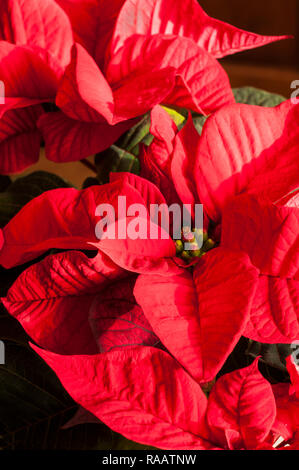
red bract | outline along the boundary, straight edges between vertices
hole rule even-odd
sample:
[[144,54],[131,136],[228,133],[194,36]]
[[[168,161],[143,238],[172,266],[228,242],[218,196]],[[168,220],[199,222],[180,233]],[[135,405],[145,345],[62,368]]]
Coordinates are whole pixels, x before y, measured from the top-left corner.
[[299,378],[299,369],[291,355],[286,359],[287,367],[291,381],[291,385],[286,383],[282,384],[276,384],[272,386],[277,405],[277,414],[274,427],[276,436],[280,436],[280,440],[284,442],[284,443],[289,441],[290,445],[288,448],[298,449],[298,445],[299,413],[299,388],[298,384]]
[[0,146],[1,150],[0,173],[5,174],[18,172],[37,161],[39,156],[41,135],[36,126],[37,121],[43,113],[43,109],[40,103],[47,102],[54,102],[59,81],[70,58],[70,52],[73,41],[71,26],[67,16],[54,0],[2,0],[0,8],[0,78],[3,82],[5,87],[5,104],[0,105]]
[[[275,423],[276,406],[271,386],[258,374],[256,365],[217,380],[208,403],[198,383],[212,380],[240,337],[248,321],[258,273],[244,252],[219,247],[206,254],[195,266],[192,274],[179,265],[172,239],[146,240],[96,240],[94,231],[98,220],[94,215],[97,204],[107,202],[115,206],[118,223],[130,223],[130,217],[122,220],[116,204],[117,196],[126,195],[128,204],[139,202],[146,210],[152,202],[161,203],[164,199],[154,185],[132,174],[115,174],[112,183],[79,191],[70,189],[49,191],[26,205],[4,229],[0,262],[7,267],[30,260],[52,247],[62,248],[99,249],[98,255],[91,259],[81,252],[71,251],[52,255],[26,269],[13,285],[3,301],[9,312],[17,318],[31,337],[47,351],[33,346],[58,375],[64,387],[77,402],[116,431],[139,442],[167,449],[271,448],[278,432],[286,438],[285,426],[286,417]],[[161,340],[175,358],[154,347]],[[39,216],[43,217],[45,224],[40,225]],[[222,404],[224,389],[227,397]]]
[[[3,0],[0,9],[0,78],[5,86],[5,104],[0,105],[0,138],[1,152],[0,173],[5,174],[18,172],[37,161],[39,157],[42,134],[40,129],[45,129],[46,151],[47,157],[56,161],[56,154],[49,152],[47,142],[53,140],[61,152],[57,161],[75,160],[94,153],[108,147],[124,132],[132,125],[131,121],[115,126],[108,125],[105,121],[89,123],[85,119],[79,120],[65,119],[63,113],[51,112],[51,119],[45,114],[41,103],[49,102],[54,105],[60,81],[71,58],[71,49],[74,42],[72,27],[67,14],[54,0],[25,1]],[[106,16],[103,20],[107,35],[109,29]],[[78,149],[79,155],[72,156],[73,146]],[[89,6],[99,7],[99,2],[90,2]],[[76,19],[75,4],[72,8],[73,15]],[[80,20],[87,18],[81,13]],[[108,14],[113,12],[106,8]],[[57,135],[57,125],[59,130],[59,135]],[[75,39],[79,39],[75,32]],[[88,27],[92,27],[87,21]]]
[[[135,441],[165,449],[235,450],[274,449],[278,438],[287,436],[277,435],[277,424],[276,420],[277,406],[271,384],[259,373],[256,360],[251,366],[225,375],[216,381],[207,400],[200,387],[180,366],[173,358],[163,351],[150,347],[133,347],[103,354],[89,355],[58,355],[31,345],[36,352],[42,357],[57,374],[65,388],[78,403],[108,425],[112,429]],[[287,440],[295,447],[297,428]],[[280,425],[281,430],[286,420],[283,416]]]
[[[71,63],[67,68],[55,99],[60,112],[44,115],[38,123],[44,136],[48,158],[57,161],[69,161],[79,159],[107,148],[122,133],[133,124],[126,121],[138,117],[159,103],[186,107],[206,114],[234,101],[228,78],[216,58],[271,42],[285,37],[265,37],[246,32],[208,17],[195,0],[184,2],[178,0],[153,2],[146,0],[139,2],[116,0],[109,2],[102,0],[58,0],[59,4],[69,16],[73,29],[76,43],[73,47]],[[191,16],[194,23],[190,24]]]
[[[92,251],[98,241],[95,232],[96,225],[99,221],[96,211],[98,204],[110,203],[115,207],[116,217],[120,217],[117,204],[118,196],[126,196],[128,205],[139,202],[141,205],[146,203],[138,191],[124,179],[117,180],[107,185],[91,187],[82,191],[71,189],[49,191],[25,206],[4,230],[2,239],[1,264],[7,267],[19,264],[33,259],[53,247],[71,250],[49,256],[25,270],[12,287],[3,301],[6,307],[20,322],[31,337],[41,346],[63,354],[88,354],[107,350],[122,343],[143,344],[155,344],[157,340],[133,295],[136,275],[121,268],[100,251],[95,258],[89,258],[81,252],[72,251],[78,249]],[[175,255],[174,242],[170,239],[149,241],[140,253],[140,259],[145,259],[148,255],[148,269],[158,272],[163,269],[163,259]],[[142,246],[138,239],[134,244],[135,250]],[[162,255],[162,260],[155,255],[155,250]],[[150,196],[152,184],[148,183],[148,192]]]
[[[134,294],[153,330],[163,343],[194,377],[203,382],[212,380],[237,342],[247,322],[257,278],[257,271],[251,264],[247,255],[239,251],[216,249],[199,262],[192,274],[179,265],[183,263],[176,256],[175,244],[168,234],[165,238],[152,239],[148,236],[144,239],[108,239],[96,240],[95,229],[100,217],[95,216],[97,204],[110,202],[116,209],[116,226],[130,224],[132,217],[118,214],[117,197],[123,195],[127,196],[127,207],[133,203],[140,203],[145,209],[145,214],[149,213],[149,204],[165,202],[159,190],[152,184],[134,174],[114,174],[112,183],[82,191],[70,190],[55,190],[46,193],[25,206],[3,230],[4,243],[0,256],[0,263],[7,268],[33,259],[51,247],[66,249],[98,249],[124,270],[141,274],[134,289]],[[61,290],[63,278],[44,260],[42,263],[25,271],[22,278],[11,287],[5,300],[6,308],[23,323],[26,317],[26,328],[36,329],[31,312],[34,299],[26,288],[28,281],[24,282],[26,276],[38,285],[48,284],[47,277]],[[40,303],[40,318],[56,308],[55,304]],[[75,278],[81,272],[69,267]],[[149,230],[153,221],[146,215]],[[39,218],[42,216],[45,221],[40,228]],[[213,328],[216,316],[218,328]],[[180,331],[179,336],[173,335],[173,331]],[[73,283],[76,289],[77,284],[74,279]],[[23,301],[17,301],[20,295]],[[59,270],[59,262],[55,262]]]
[[252,304],[249,320],[243,334],[257,341],[273,343],[289,343],[299,339],[299,285],[298,281],[299,257],[298,232],[299,226],[298,191],[293,192],[299,185],[298,161],[299,141],[298,113],[299,107],[288,101],[275,108],[263,108],[255,106],[237,104],[224,107],[206,120],[201,137],[195,130],[191,118],[180,132],[175,131],[172,121],[161,108],[153,109],[151,131],[156,137],[150,147],[145,148],[141,157],[143,175],[158,184],[169,203],[180,200],[183,204],[202,202],[206,215],[213,223],[215,237],[221,232],[221,249],[237,250],[248,254],[251,262],[259,271],[258,285]]

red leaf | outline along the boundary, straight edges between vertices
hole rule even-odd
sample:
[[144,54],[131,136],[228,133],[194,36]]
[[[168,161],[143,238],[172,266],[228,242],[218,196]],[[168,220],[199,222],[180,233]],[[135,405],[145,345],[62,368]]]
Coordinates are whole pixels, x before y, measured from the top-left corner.
[[76,119],[85,122],[108,122],[112,125],[114,110],[114,104],[112,91],[105,78],[94,60],[80,44],[74,44],[72,51],[72,56],[71,61],[66,69],[58,90],[56,98],[56,103],[59,108],[72,119]]
[[298,315],[299,309],[299,281],[292,279],[260,275],[250,314],[250,318],[243,334],[245,336],[259,342],[275,344],[280,343],[289,343],[299,338],[299,319]]
[[253,300],[250,318],[243,335],[263,343],[290,343],[298,338],[299,332],[299,319],[298,315],[299,297],[299,246],[298,242],[299,218],[298,208],[277,206],[257,197],[242,195],[232,200],[224,210],[222,224],[222,246],[232,249],[241,250],[248,254],[253,265],[257,267],[261,272],[255,296]]
[[[135,35],[127,39],[125,45],[112,56],[108,65],[106,74],[108,81],[112,84],[117,84],[127,77],[146,73],[150,79],[151,74],[164,71],[169,74],[170,82],[175,74],[177,78],[174,89],[169,83],[167,88],[161,88],[159,100],[157,94],[159,89],[153,77],[151,86],[140,83],[138,95],[143,89],[147,91],[147,101],[151,104],[148,108],[160,103],[170,104],[195,110],[204,114],[208,114],[224,105],[235,102],[234,100],[228,78],[224,70],[216,60],[191,40],[187,38],[159,35],[147,36]],[[151,96],[154,93],[156,103]]]
[[255,196],[243,195],[233,199],[227,206],[223,214],[222,227],[222,246],[237,250],[241,250],[249,254],[252,264],[261,271],[261,274],[283,278],[299,280],[299,241],[298,237],[299,229],[299,210],[295,207],[276,206],[267,200]]
[[41,135],[36,126],[37,119],[43,114],[42,106],[36,105],[30,107],[8,110],[0,120],[0,174],[12,174],[22,171],[29,166],[37,162],[39,158],[41,139]]
[[[108,226],[118,235],[114,238],[104,238],[95,243],[94,246],[103,252],[108,256],[116,263],[123,268],[130,271],[140,273],[159,273],[163,275],[173,271],[180,272],[180,268],[176,266],[173,259],[176,255],[176,249],[174,241],[170,238],[169,233],[159,226],[152,222],[149,217],[146,218],[141,215],[136,217],[128,217]],[[151,237],[151,231],[157,231],[157,238]],[[120,232],[125,233],[125,238],[117,237]]]
[[31,345],[36,352],[45,360],[56,373],[65,388],[75,401],[96,416],[113,430],[122,434],[126,437],[141,443],[166,449],[204,449],[212,447],[209,443],[200,437],[203,425],[204,414],[206,407],[206,399],[199,385],[191,379],[171,356],[159,350],[149,347],[139,347],[91,356],[59,356]]
[[54,0],[2,0],[0,8],[0,35],[1,39],[6,40],[12,43],[32,46],[41,48],[45,50],[58,60],[61,66],[66,66],[70,59],[70,49],[73,42],[73,37],[70,23],[67,16]]
[[0,104],[0,118],[4,117],[3,116],[7,111],[14,110],[21,108],[25,108],[31,106],[41,103],[44,100],[37,99],[12,97],[5,97],[4,101],[6,101],[2,104]]
[[162,204],[166,204],[166,202],[158,187],[153,184],[149,181],[132,173],[124,172],[118,172],[114,173],[110,173],[110,182],[120,181],[125,182],[134,187],[139,193],[143,199],[145,205],[147,209],[150,215],[150,209],[152,204],[156,204],[160,206]]
[[52,70],[46,59],[45,53],[37,54],[40,52],[26,46],[17,46],[5,41],[0,41],[0,79],[5,85],[5,97],[38,99],[46,101],[50,101],[54,99],[57,90],[58,82],[58,77],[56,72]]
[[101,297],[115,280],[123,278],[125,274],[123,270],[110,261],[105,255],[100,254],[92,259],[88,259],[83,253],[71,251],[45,257],[43,261],[33,265],[24,271],[9,290],[7,296],[3,302],[9,313],[15,317],[34,341],[41,346],[61,354],[92,354],[99,351],[89,323],[89,312],[97,296]]
[[62,112],[51,112],[43,115],[38,122],[38,126],[42,133],[45,141],[45,145],[46,155],[49,160],[57,162],[67,162],[80,160],[109,148],[121,135],[138,122],[130,120],[112,126],[107,123],[96,123],[79,121],[70,118]]
[[200,200],[204,205],[209,217],[216,221],[220,218],[224,206],[233,196],[246,190],[265,195],[274,202],[281,197],[298,186],[298,170],[297,166],[298,144],[298,127],[294,124],[298,119],[299,106],[293,105],[289,100],[274,108],[269,108],[240,104],[235,104],[220,110],[209,118],[204,125],[197,154],[197,170],[194,176]]
[[74,35],[75,41],[81,44],[95,59],[100,68],[103,69],[105,57],[109,42],[111,38],[116,18],[125,0],[115,0],[111,1],[99,0],[55,0],[65,11],[70,19]]
[[245,31],[218,20],[210,17],[205,13],[196,0],[185,0],[183,4],[180,0],[129,0],[124,5],[118,17],[112,43],[112,51],[117,50],[124,45],[127,38],[136,33],[147,35],[161,34],[174,35],[191,38],[201,47],[214,56],[218,58],[244,50],[261,46],[278,40],[287,38],[287,36],[263,36]]
[[[264,442],[270,431],[275,420],[276,410],[275,399],[270,384],[263,377],[258,370],[258,359],[253,364],[248,367],[232,372],[221,377],[216,383],[212,390],[208,400],[207,419],[213,441],[220,443],[225,447],[236,449],[254,449],[260,444]],[[229,436],[228,431],[232,431],[234,439],[227,439]]]
[[153,332],[148,322],[141,309],[137,304],[133,294],[133,290],[136,279],[135,275],[124,279],[111,283],[108,290],[103,290],[100,294],[96,296],[90,308],[89,315],[89,322],[98,345],[100,352],[107,352],[117,348],[130,347],[139,345],[150,346],[154,346],[160,341]]
[[176,136],[174,143],[174,147],[173,156],[171,164],[171,171],[172,177],[176,191],[180,198],[183,204],[191,204],[194,208],[194,204],[199,202],[196,189],[196,184],[194,178],[197,151],[198,153],[199,136],[194,126],[191,115],[189,115],[187,122],[181,131]]
[[150,133],[155,137],[149,146],[142,146],[139,157],[141,164],[141,176],[153,182],[160,190],[169,204],[181,202],[175,190],[170,169],[172,155],[175,136],[176,136],[177,128],[174,122],[166,111],[161,106],[157,105],[151,110],[151,116]]
[[0,253],[0,264],[7,268],[24,263],[39,256],[50,248],[95,250],[92,244],[97,242],[96,229],[97,223],[101,220],[100,216],[96,216],[96,209],[99,204],[111,204],[115,211],[116,219],[118,215],[118,196],[126,196],[127,206],[134,203],[143,204],[143,200],[137,191],[131,186],[125,182],[117,181],[116,182],[99,186],[93,186],[81,191],[70,188],[47,191],[27,204],[23,208],[3,229],[4,244]]
[[[198,381],[207,382],[213,379],[240,338],[248,318],[257,275],[256,271],[250,264],[245,254],[229,252],[219,248],[208,253],[194,269],[194,282],[190,273],[183,270],[181,274],[175,272],[163,277],[158,275],[142,275],[138,277],[134,292],[137,301],[142,308],[154,331],[168,349],[190,373]],[[218,322],[215,329],[215,318]]]

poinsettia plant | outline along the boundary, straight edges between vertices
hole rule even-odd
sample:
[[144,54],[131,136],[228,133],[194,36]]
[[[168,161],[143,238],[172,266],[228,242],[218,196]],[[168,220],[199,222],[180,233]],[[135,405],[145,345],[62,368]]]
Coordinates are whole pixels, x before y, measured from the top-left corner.
[[[280,96],[251,88],[232,89],[227,75],[217,58],[284,39],[289,36],[263,36],[237,28],[207,15],[196,0],[2,0],[0,8],[0,78],[6,97],[0,108],[0,267],[1,287],[0,338],[5,347],[5,359],[0,367],[0,448],[136,449],[141,448],[204,450],[272,450],[299,449],[299,371],[297,349],[299,338],[299,126],[299,104]],[[79,190],[53,173],[37,172],[12,178],[38,160],[41,150],[55,163],[81,161],[96,172]]]

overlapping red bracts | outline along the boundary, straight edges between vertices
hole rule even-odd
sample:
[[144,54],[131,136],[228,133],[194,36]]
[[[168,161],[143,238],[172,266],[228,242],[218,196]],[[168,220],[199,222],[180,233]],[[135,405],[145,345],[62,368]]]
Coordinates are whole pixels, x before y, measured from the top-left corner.
[[[108,147],[133,124],[132,118],[137,118],[157,104],[162,102],[197,110],[206,114],[234,101],[228,78],[216,58],[242,50],[260,46],[286,37],[261,36],[246,32],[208,17],[194,0],[188,2],[188,15],[181,15],[181,2],[135,2],[120,0],[109,2],[101,0],[37,0],[3,0],[0,12],[0,79],[5,83],[7,101],[0,111],[15,123],[13,136],[0,127],[2,154],[0,170],[3,174],[21,171],[30,164],[29,145],[35,144],[30,163],[36,162],[42,132],[48,158],[59,162],[72,161],[84,158]],[[55,103],[61,109],[40,116],[37,127],[24,130],[19,123],[19,108],[34,106],[43,102]],[[191,25],[189,19],[190,10],[196,16],[196,25]],[[148,19],[140,29],[140,20],[144,20],[145,10]],[[10,159],[12,149],[18,158]],[[169,30],[168,23],[173,25]]]
[[243,334],[258,341],[273,343],[290,343],[299,339],[299,295],[298,272],[299,264],[298,228],[299,220],[297,188],[299,184],[298,162],[299,134],[297,123],[299,106],[287,101],[276,108],[263,108],[255,106],[234,104],[215,113],[206,121],[201,137],[196,131],[190,118],[180,132],[175,132],[172,121],[161,108],[153,109],[151,131],[156,136],[150,147],[144,148],[142,156],[142,174],[158,184],[169,203],[179,198],[182,203],[202,203],[207,217],[214,223],[218,224],[216,232],[221,233],[221,245],[223,249],[236,250],[247,254],[251,262],[259,271],[258,285],[254,296],[248,323]]
[[[227,77],[216,59],[232,53],[255,47],[283,38],[258,36],[208,17],[195,0],[185,2],[162,0],[116,0],[108,3],[100,0],[4,0],[0,7],[0,79],[5,82],[6,102],[0,109],[0,149],[3,155],[0,173],[19,171],[37,160],[42,132],[44,136],[48,158],[58,161],[72,161],[109,147],[140,116],[151,109],[153,142],[141,155],[142,174],[154,182],[126,173],[113,174],[109,184],[78,191],[73,189],[49,191],[26,205],[1,232],[0,264],[6,268],[25,263],[56,247],[66,251],[50,255],[23,271],[2,300],[8,311],[19,321],[37,346],[31,346],[52,368],[75,401],[114,430],[133,440],[165,449],[248,449],[299,448],[298,366],[288,357],[287,362],[291,383],[272,386],[259,372],[257,360],[250,366],[218,378],[207,399],[199,384],[213,381],[242,335],[267,343],[288,343],[299,340],[299,268],[298,122],[299,107],[288,101],[273,109],[235,104]],[[164,236],[153,240],[149,235],[153,224],[149,204],[204,203],[206,221],[213,225],[213,234],[220,233],[219,246],[195,261],[190,269],[176,257],[175,243],[162,227],[156,227]],[[142,206],[141,224],[146,224],[146,237],[139,239],[97,237],[98,204],[111,204],[117,219],[109,218],[109,229],[115,233],[133,226],[134,216],[122,213],[118,205],[119,196],[125,196],[127,205]],[[207,121],[200,138],[190,116],[180,133],[158,103],[180,106],[205,114],[216,111]],[[46,114],[41,103],[55,103],[60,110]]]
[[5,103],[0,106],[0,147],[1,151],[0,166],[0,173],[6,174],[19,172],[38,160],[42,137],[40,132],[37,128],[37,122],[43,113],[42,102],[54,102],[59,82],[66,66],[70,60],[70,53],[73,42],[73,36],[69,19],[62,9],[52,0],[35,1],[31,0],[2,0],[0,8],[0,79],[4,83],[5,91]]
[[[183,268],[181,260],[176,258],[175,244],[168,234],[152,240],[149,236],[152,222],[150,218],[150,204],[161,204],[164,200],[158,189],[151,183],[132,174],[120,174],[114,176],[110,184],[79,191],[71,189],[49,191],[25,206],[3,230],[3,246],[0,255],[0,263],[6,268],[29,261],[51,248],[91,250],[97,249],[108,257],[125,272],[141,273],[134,287],[134,294],[154,332],[162,342],[198,381],[205,382],[212,380],[239,339],[247,322],[257,279],[257,271],[251,264],[247,255],[241,251],[217,249],[207,255],[195,268],[192,275]],[[37,304],[26,286],[25,278],[37,286],[52,285],[60,291],[66,289],[64,297],[71,295],[67,287],[71,280],[73,286],[81,285],[80,277],[83,270],[93,276],[93,261],[77,256],[79,272],[75,268],[75,262],[67,252],[65,256],[55,255],[27,269],[11,288],[4,302],[8,310],[22,322],[26,318],[26,328],[30,329],[32,313],[39,304],[40,329],[42,329],[43,317],[52,316],[59,307],[54,303],[43,302]],[[123,224],[126,229],[132,218],[118,212],[118,196],[126,196],[127,206],[138,203],[144,207],[148,231],[144,239],[119,238],[117,228],[114,239],[105,238],[97,240],[95,229],[100,219],[95,215],[97,204],[109,203],[115,206],[116,220],[108,226]],[[39,230],[41,213],[47,222]],[[64,299],[62,307],[69,311],[68,300]],[[179,326],[180,335],[174,337],[173,332]],[[214,329],[214,323],[217,316],[219,329]],[[89,283],[82,285],[84,295]],[[37,328],[33,322],[32,333]],[[87,301],[86,311],[90,306]]]
[[223,450],[274,450],[278,441],[282,449],[296,449],[298,444],[297,433],[299,424],[294,424],[294,416],[298,417],[298,398],[290,396],[283,384],[279,384],[284,393],[277,397],[269,382],[258,371],[257,360],[248,367],[227,374],[218,379],[207,400],[198,384],[184,370],[175,359],[163,351],[150,347],[136,347],[100,354],[86,356],[78,355],[58,355],[31,345],[36,352],[42,357],[57,374],[65,388],[78,403],[108,425],[112,429],[135,441],[164,449]]
[[[217,381],[208,403],[200,390],[198,382],[212,381],[249,323],[262,263],[254,260],[250,251],[246,252],[243,245],[228,247],[224,245],[207,253],[193,269],[192,275],[181,266],[175,256],[174,242],[169,238],[158,240],[96,240],[95,233],[97,203],[108,202],[115,205],[118,223],[122,222],[116,203],[118,195],[126,195],[129,203],[139,202],[145,209],[145,217],[149,220],[148,208],[151,203],[160,203],[165,200],[154,185],[132,174],[118,174],[110,184],[81,191],[72,190],[56,190],[48,192],[28,204],[4,229],[0,262],[7,267],[30,260],[52,247],[64,248],[99,249],[98,257],[90,259],[80,252],[72,251],[50,256],[27,269],[10,289],[4,303],[11,314],[18,318],[30,336],[49,351],[37,350],[56,372],[66,388],[76,401],[115,430],[140,442],[164,448],[200,449],[221,448],[239,449],[248,448],[272,448],[277,431],[285,440],[293,439],[294,431],[290,431],[289,418],[283,414],[279,421],[275,421],[276,406],[271,388],[254,367],[234,375]],[[231,400],[219,405],[217,391],[224,381],[224,388],[230,390]],[[163,385],[158,400],[154,400],[151,390],[157,389],[162,369],[168,392]],[[150,347],[159,340],[171,352],[175,359],[158,349]],[[118,327],[129,319],[134,325],[134,332]],[[97,355],[97,347],[107,351],[112,343],[118,350]],[[269,262],[273,269],[287,268],[284,263]],[[135,361],[142,366],[148,380],[136,370]],[[191,404],[197,415],[196,422],[186,407]],[[115,295],[115,290],[127,293],[121,302]],[[48,222],[40,231],[39,215]],[[256,196],[242,196],[234,201],[251,199],[256,200]],[[231,415],[233,409],[236,417],[227,423],[226,414]],[[131,346],[135,343],[150,346],[135,348]],[[108,285],[111,292],[111,297],[103,291]],[[240,417],[239,403],[245,403]],[[101,306],[102,298],[107,304],[107,309]],[[126,397],[120,392],[125,387],[127,391]],[[223,416],[219,425],[219,413]],[[170,376],[165,377],[166,368]]]

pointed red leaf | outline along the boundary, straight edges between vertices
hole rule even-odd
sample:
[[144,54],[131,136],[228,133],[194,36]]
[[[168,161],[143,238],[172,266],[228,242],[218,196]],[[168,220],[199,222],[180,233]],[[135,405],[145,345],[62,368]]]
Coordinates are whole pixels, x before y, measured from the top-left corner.
[[250,318],[243,334],[247,337],[259,342],[275,344],[280,343],[289,343],[299,338],[299,282],[292,279],[260,275],[255,295],[252,304],[252,308],[250,314]]
[[162,351],[149,347],[138,347],[90,356],[59,356],[31,345],[36,352],[41,356],[56,373],[65,388],[75,401],[96,416],[113,430],[122,434],[126,437],[141,443],[166,449],[203,449],[212,447],[208,442],[200,438],[206,406],[206,399],[199,385],[190,378],[173,358]]
[[231,105],[220,110],[209,118],[204,125],[197,154],[197,170],[194,176],[196,181],[198,194],[210,218],[216,221],[220,218],[223,207],[233,196],[248,189],[252,192],[265,194],[274,202],[281,197],[298,186],[297,169],[297,160],[299,141],[298,137],[299,131],[295,124],[298,120],[299,106],[287,101],[277,107],[269,108],[240,104]]
[[277,206],[254,196],[242,195],[231,201],[224,210],[222,224],[222,246],[232,249],[240,249],[248,254],[253,265],[257,267],[261,273],[258,283],[256,294],[253,300],[249,323],[246,328],[244,335],[257,341],[271,343],[290,343],[298,338],[299,332],[299,246],[298,242],[299,216],[298,208]]
[[194,208],[194,204],[199,202],[197,197],[196,184],[194,180],[195,167],[199,141],[199,136],[193,124],[191,115],[189,115],[188,119],[182,130],[177,134],[174,143],[174,148],[171,166],[171,171],[172,177],[176,191],[180,198],[183,204],[191,204]]
[[120,48],[131,35],[136,33],[147,35],[161,34],[176,35],[193,39],[197,44],[215,57],[221,57],[238,52],[243,50],[255,48],[281,39],[285,39],[288,36],[263,36],[245,31],[223,22],[208,16],[200,6],[196,0],[185,0],[183,3],[179,0],[129,0],[125,4],[120,13],[117,20],[113,38],[112,47],[114,51]]
[[113,281],[124,277],[124,272],[108,258],[101,254],[91,260],[82,253],[74,251],[70,251],[46,257],[43,261],[28,267],[18,278],[9,290],[3,302],[9,313],[15,317],[34,341],[41,346],[61,354],[92,354],[99,351],[89,323],[89,313],[96,297],[100,295],[101,291],[105,292]]
[[[128,72],[129,77],[123,77],[122,83],[117,85],[114,93],[94,60],[81,45],[75,44],[72,50],[72,59],[70,64],[67,68],[57,94],[56,103],[62,111],[66,113],[69,117],[87,122],[107,122],[112,125],[126,119],[140,116],[162,100],[168,95],[174,83],[174,71],[168,67],[167,70],[144,71],[135,69]],[[136,92],[139,97],[136,101]]]
[[273,427],[277,434],[287,441],[294,438],[295,433],[299,428],[299,400],[296,394],[292,393],[293,389],[292,385],[285,383],[280,383],[272,385],[273,392],[275,396],[276,403],[277,409],[277,415],[275,423]]
[[56,100],[57,106],[66,114],[71,118],[86,122],[103,122],[107,121],[111,124],[113,120],[114,108],[114,103],[112,91],[108,83],[94,60],[80,44],[74,44],[72,51],[70,64],[67,67],[57,93]]
[[[192,375],[197,381],[206,382],[213,380],[240,337],[248,318],[253,293],[254,293],[257,274],[246,256],[240,253],[227,252],[219,247],[203,257],[202,261],[194,268],[194,280],[189,272],[183,270],[181,274],[171,273],[167,276],[151,275],[142,275],[138,277],[134,292],[137,301],[142,308],[154,331],[168,349]],[[215,317],[218,321],[215,329]]]
[[[151,36],[134,35],[128,39],[125,44],[117,53],[112,56],[107,69],[106,75],[109,82],[116,85],[128,76],[135,76],[145,72],[149,75],[158,71],[169,70],[169,79],[171,80],[174,72],[177,77],[176,83],[174,88],[168,85],[168,92],[163,96],[161,91],[160,100],[156,99],[156,104],[151,97],[151,107],[162,102],[188,108],[206,114],[234,101],[229,81],[225,71],[215,59],[189,39],[172,36],[155,35]],[[157,88],[154,79],[150,88],[140,84],[139,90],[148,89],[148,100],[155,89]]]
[[[151,220],[149,216],[145,217],[141,214],[138,214],[139,208],[137,208],[137,216],[127,217],[112,224],[108,227],[116,234],[115,238],[110,237],[106,237],[92,244],[97,248],[103,252],[108,256],[116,263],[123,268],[130,271],[140,273],[159,273],[163,275],[173,271],[180,272],[180,268],[175,264],[176,248],[175,244],[168,232]],[[143,203],[144,212],[146,208]],[[138,206],[142,208],[142,204]]]
[[114,173],[110,173],[110,182],[120,181],[125,182],[129,184],[135,188],[140,194],[144,201],[144,204],[150,214],[151,205],[155,204],[160,206],[162,204],[166,204],[166,202],[158,187],[153,184],[149,181],[132,173],[126,172],[118,172]]
[[[211,436],[213,441],[223,445],[228,445],[230,449],[234,443],[234,450],[245,448],[250,450],[255,448],[266,439],[271,429],[275,419],[276,413],[276,409],[275,400],[270,383],[262,376],[258,370],[258,359],[253,364],[248,367],[232,372],[221,377],[216,383],[212,390],[208,400],[207,419],[211,432]],[[232,430],[234,434],[234,442],[227,442],[227,431]]]
[[169,204],[181,202],[175,190],[170,170],[170,167],[174,141],[176,134],[177,128],[174,122],[166,111],[159,105],[153,108],[150,115],[151,116],[150,133],[155,137],[149,146],[142,146],[139,157],[141,165],[141,176],[153,182],[160,190]]
[[[101,218],[95,214],[99,204],[111,204],[115,211],[116,218],[118,215],[118,196],[126,196],[127,208],[130,204],[137,203],[143,204],[143,200],[137,191],[131,186],[125,182],[117,181],[116,182],[99,186],[93,186],[81,191],[72,188],[51,190],[44,193],[25,205],[22,209],[3,229],[3,244],[0,254],[0,264],[7,268],[20,264],[39,256],[50,248],[95,250],[91,243],[97,243],[96,227]],[[114,214],[109,214],[110,218]]]

